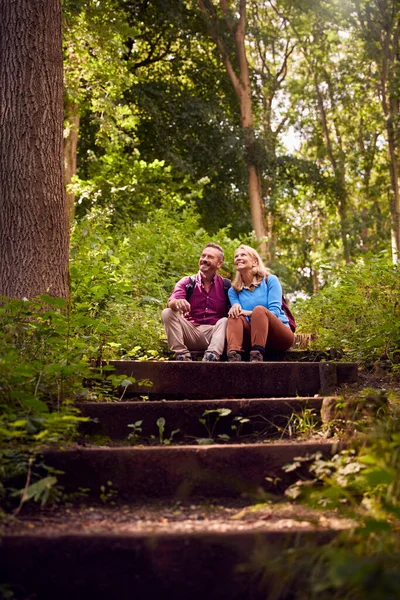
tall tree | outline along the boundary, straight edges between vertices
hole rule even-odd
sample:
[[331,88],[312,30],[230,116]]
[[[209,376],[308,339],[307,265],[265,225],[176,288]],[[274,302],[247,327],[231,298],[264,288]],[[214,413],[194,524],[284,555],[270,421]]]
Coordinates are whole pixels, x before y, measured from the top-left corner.
[[399,0],[354,0],[353,4],[356,11],[361,37],[364,43],[367,60],[373,61],[377,71],[376,86],[385,120],[388,149],[388,157],[391,185],[391,192],[389,196],[389,205],[391,221],[391,241],[393,262],[400,262],[400,140],[399,136],[400,114],[399,84],[400,80],[400,5]]
[[297,36],[303,60],[299,60],[291,91],[297,98],[297,106],[293,112],[294,123],[302,135],[302,152],[319,164],[325,172],[334,177],[336,208],[340,226],[340,233],[343,255],[346,261],[371,247],[372,236],[381,243],[381,197],[385,193],[381,183],[377,186],[377,174],[382,158],[382,138],[378,141],[383,125],[383,120],[379,115],[379,106],[371,82],[371,65],[362,59],[362,49],[345,12],[335,1],[315,3],[305,14],[301,11],[292,22],[293,29]]
[[[258,240],[263,240],[267,235],[262,194],[262,190],[260,169],[257,160],[257,145],[254,128],[251,81],[248,58],[246,52],[247,0],[240,0],[236,3],[231,0],[219,0],[219,7],[214,4],[212,0],[198,0],[199,7],[205,18],[210,33],[217,47],[239,102],[240,109],[241,125],[243,131],[248,177],[248,185],[252,225]],[[266,246],[264,242],[261,249],[266,253]]]
[[63,179],[63,77],[61,0],[0,0],[0,250],[0,294],[10,297],[31,297],[45,293],[61,297],[68,297],[68,260],[69,244],[68,219]]

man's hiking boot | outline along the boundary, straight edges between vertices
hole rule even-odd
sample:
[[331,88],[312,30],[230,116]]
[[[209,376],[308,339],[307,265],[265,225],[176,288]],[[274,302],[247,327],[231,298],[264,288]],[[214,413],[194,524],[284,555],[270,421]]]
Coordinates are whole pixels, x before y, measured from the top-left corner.
[[210,352],[205,352],[203,357],[202,360],[204,362],[214,362],[219,361],[219,359],[214,353]]
[[240,362],[242,361],[242,357],[239,351],[232,350],[227,353],[228,362]]
[[192,361],[192,358],[190,354],[186,353],[178,353],[174,355],[174,360],[183,361]]
[[252,350],[250,353],[250,362],[263,362],[264,357],[263,356],[261,352],[257,350]]

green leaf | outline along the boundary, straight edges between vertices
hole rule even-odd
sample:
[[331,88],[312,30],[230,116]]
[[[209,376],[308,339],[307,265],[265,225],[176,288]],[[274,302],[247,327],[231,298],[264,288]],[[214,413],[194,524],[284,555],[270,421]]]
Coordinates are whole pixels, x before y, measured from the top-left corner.
[[37,414],[48,413],[49,411],[47,404],[40,400],[36,398],[27,398],[29,399],[25,399],[21,400],[21,404],[26,408],[28,408],[32,410]]

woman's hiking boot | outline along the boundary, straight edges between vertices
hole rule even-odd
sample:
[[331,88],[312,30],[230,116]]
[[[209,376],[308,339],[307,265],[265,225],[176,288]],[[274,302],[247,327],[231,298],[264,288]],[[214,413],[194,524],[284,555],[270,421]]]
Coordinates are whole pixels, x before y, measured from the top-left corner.
[[261,352],[257,350],[254,350],[250,351],[250,362],[263,362],[264,357],[263,356]]
[[239,351],[232,350],[228,352],[227,355],[228,362],[240,362],[242,361],[242,357]]

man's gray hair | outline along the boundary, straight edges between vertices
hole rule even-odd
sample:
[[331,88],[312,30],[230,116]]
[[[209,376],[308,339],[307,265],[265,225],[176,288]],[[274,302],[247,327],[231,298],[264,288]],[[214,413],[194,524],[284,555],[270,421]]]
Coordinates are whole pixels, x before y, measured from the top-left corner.
[[208,247],[214,248],[218,250],[220,252],[222,262],[224,259],[224,253],[221,246],[216,243],[212,242],[208,242],[210,243],[207,243],[203,249],[203,250]]

